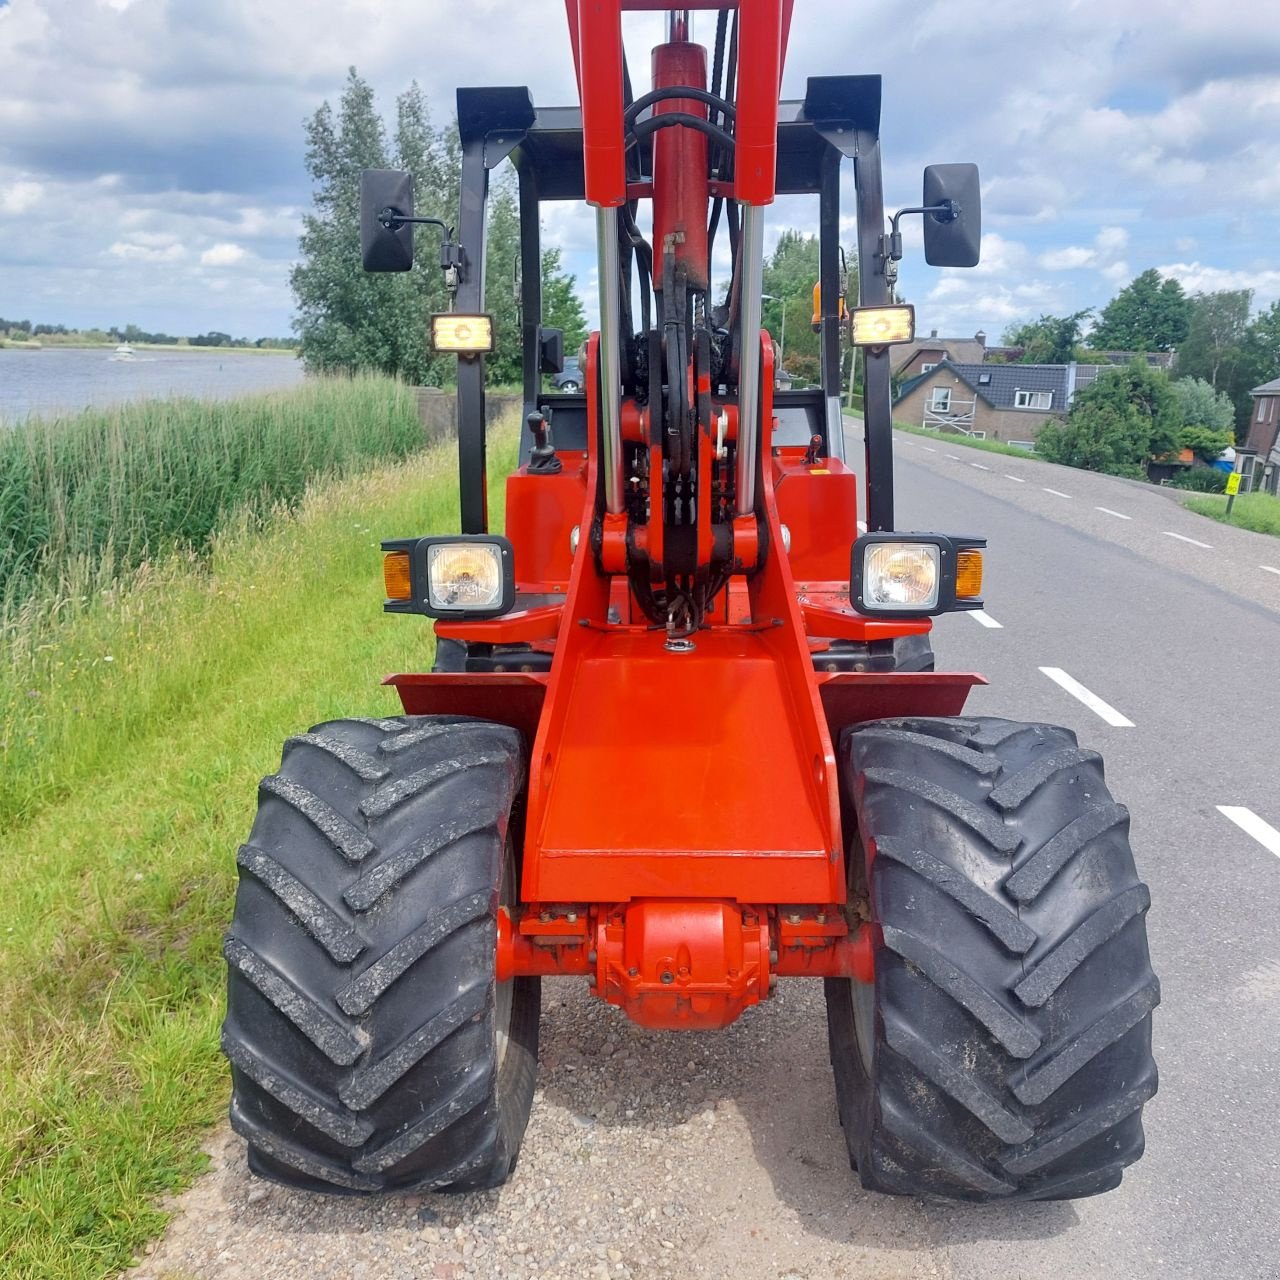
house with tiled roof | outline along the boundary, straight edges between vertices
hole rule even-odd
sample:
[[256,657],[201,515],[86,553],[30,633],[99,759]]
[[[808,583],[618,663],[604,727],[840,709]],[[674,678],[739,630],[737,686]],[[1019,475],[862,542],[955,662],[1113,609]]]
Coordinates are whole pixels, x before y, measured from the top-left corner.
[[946,359],[954,364],[976,363],[986,360],[986,334],[980,330],[973,337],[959,338],[940,338],[935,328],[928,336],[917,336],[912,342],[893,348],[892,374],[898,380],[907,379],[928,371]]
[[944,362],[904,383],[894,404],[894,419],[905,423],[1008,442],[1033,442],[1045,422],[1064,418],[1079,387],[1093,381],[1108,365],[977,364]]

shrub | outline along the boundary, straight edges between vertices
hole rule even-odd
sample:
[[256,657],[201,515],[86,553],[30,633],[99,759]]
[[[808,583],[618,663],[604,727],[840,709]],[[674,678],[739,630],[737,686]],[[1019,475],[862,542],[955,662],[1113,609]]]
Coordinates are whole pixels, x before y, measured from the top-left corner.
[[1226,483],[1226,473],[1210,468],[1191,468],[1169,479],[1169,487],[1204,493],[1224,493]]

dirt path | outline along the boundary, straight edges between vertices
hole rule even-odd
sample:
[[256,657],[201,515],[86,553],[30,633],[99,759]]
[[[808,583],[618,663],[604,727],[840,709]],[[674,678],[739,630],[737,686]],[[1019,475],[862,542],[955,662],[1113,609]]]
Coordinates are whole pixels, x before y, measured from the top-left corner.
[[949,1274],[929,1209],[915,1202],[867,1196],[849,1170],[835,1114],[820,986],[782,983],[781,995],[722,1034],[661,1035],[642,1031],[568,981],[545,983],[539,1088],[516,1175],[502,1190],[465,1196],[413,1195],[364,1200],[296,1194],[249,1177],[241,1141],[224,1127],[211,1138],[212,1170],[177,1202],[177,1215],[165,1239],[127,1276],[132,1280],[305,1280],[502,1277],[524,1280],[608,1280],[656,1276],[794,1280],[908,1280]]

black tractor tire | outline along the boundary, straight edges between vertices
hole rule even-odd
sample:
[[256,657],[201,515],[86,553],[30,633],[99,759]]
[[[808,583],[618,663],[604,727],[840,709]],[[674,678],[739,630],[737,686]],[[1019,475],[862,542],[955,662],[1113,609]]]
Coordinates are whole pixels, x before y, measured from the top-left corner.
[[1158,1088],[1151,1048],[1151,1012],[1160,997],[1145,938],[1148,888],[1138,880],[1128,838],[1129,813],[1110,799],[1100,758],[1064,728],[987,718],[900,718],[847,729],[840,740],[841,779],[858,828],[850,853],[851,904],[878,927],[874,983],[826,981],[829,1038],[839,1109],[853,1166],[868,1190],[979,1202],[1073,1199],[1110,1190],[1143,1151],[1142,1107]]
[[514,1167],[534,1092],[540,995],[537,978],[496,983],[496,911],[518,891],[510,823],[526,777],[521,735],[510,727],[457,717],[399,717],[385,720],[337,720],[321,724],[285,743],[279,772],[263,780],[252,834],[238,853],[239,887],[224,950],[228,965],[228,1007],[221,1040],[232,1071],[231,1125],[248,1142],[251,1171],[289,1187],[340,1194],[426,1188],[463,1190],[500,1184]]

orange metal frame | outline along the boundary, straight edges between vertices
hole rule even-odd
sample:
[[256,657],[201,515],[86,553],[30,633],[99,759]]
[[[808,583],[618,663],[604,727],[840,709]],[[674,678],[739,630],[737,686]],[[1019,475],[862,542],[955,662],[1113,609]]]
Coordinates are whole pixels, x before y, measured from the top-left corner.
[[[489,621],[436,623],[437,636],[480,644],[525,646],[553,654],[549,673],[521,668],[474,673],[390,676],[409,714],[467,714],[515,725],[531,747],[521,855],[520,905],[499,915],[498,975],[576,974],[643,1025],[674,1028],[722,1027],[766,997],[778,976],[871,978],[876,937],[847,900],[846,842],[834,744],[847,725],[890,714],[958,714],[977,676],[823,671],[821,655],[839,640],[872,641],[928,631],[929,621],[886,622],[857,615],[849,603],[849,549],[857,537],[858,479],[838,458],[812,459],[804,449],[772,448],[773,346],[761,333],[761,438],[756,514],[733,520],[734,576],[686,651],[673,650],[634,599],[626,571],[628,534],[642,543],[651,563],[662,563],[662,446],[645,409],[623,403],[623,437],[651,449],[650,520],[628,530],[628,516],[601,514],[598,495],[598,335],[588,342],[588,451],[562,454],[557,476],[519,471],[508,479],[506,533],[514,547],[518,596],[538,603]],[[627,198],[622,163],[619,14],[649,0],[568,0],[582,98],[588,199],[606,207]],[[783,0],[742,0],[741,84],[766,86],[739,101],[737,197],[762,204],[772,199],[777,86],[791,5]],[[698,563],[711,561],[711,482],[699,484]],[[698,475],[708,479],[718,464],[706,423],[698,438]],[[730,440],[737,436],[735,407],[723,405]]]
[[[692,653],[670,653],[631,597],[626,577],[602,569],[583,536],[570,554],[572,528],[589,529],[596,516],[596,409],[592,401],[587,455],[563,453],[559,476],[530,475],[524,467],[507,480],[507,533],[515,547],[518,594],[564,599],[485,622],[437,622],[438,636],[495,645],[524,643],[553,650],[552,671],[390,676],[409,714],[471,714],[516,726],[531,744],[519,909],[499,917],[499,976],[565,974],[584,975],[596,993],[651,1028],[721,1027],[767,996],[776,977],[872,977],[875,936],[846,905],[846,849],[833,744],[844,726],[892,714],[958,714],[978,676],[966,674],[822,672],[819,655],[835,639],[873,640],[928,631],[928,621],[885,622],[860,616],[849,607],[847,559],[858,513],[856,477],[836,458],[805,463],[803,450],[764,448],[761,514],[767,553],[758,572],[733,580],[722,611],[696,635]],[[764,421],[771,422],[772,345],[763,341]],[[588,386],[595,386],[596,338],[588,350]],[[783,553],[782,512],[790,532],[790,553]]]

